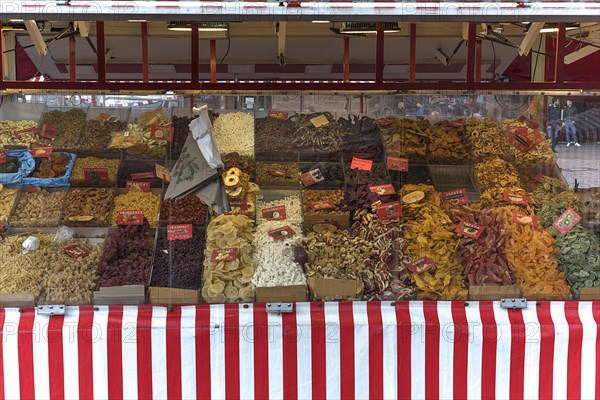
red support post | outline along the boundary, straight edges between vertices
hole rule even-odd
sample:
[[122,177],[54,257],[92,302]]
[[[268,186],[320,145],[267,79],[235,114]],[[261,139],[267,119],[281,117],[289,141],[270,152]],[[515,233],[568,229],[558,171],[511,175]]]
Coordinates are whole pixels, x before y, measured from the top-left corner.
[[3,41],[4,39],[2,29],[2,20],[0,20],[0,82],[1,84],[4,80],[4,45]]
[[384,22],[377,22],[376,25],[376,73],[375,80],[378,84],[383,82],[384,60],[384,29],[385,25]]
[[216,53],[216,40],[211,38],[210,43],[210,81],[211,83],[215,83],[217,82],[216,75],[217,70]]
[[482,79],[482,41],[477,39],[476,44],[476,51],[475,72],[475,82],[479,83]]
[[70,77],[70,81],[74,83],[77,79],[76,74],[76,44],[75,35],[71,35],[69,38],[69,55]]
[[475,58],[476,48],[476,24],[472,23],[469,23],[468,30],[467,51],[466,70],[466,82],[470,83],[474,82]]
[[96,24],[97,48],[98,77],[98,82],[102,83],[106,82],[106,53],[105,40],[104,21],[97,21]]
[[416,23],[410,23],[410,38],[409,61],[409,82],[414,83],[416,80]]
[[192,22],[191,25],[191,83],[199,83],[199,39],[198,22]]
[[346,35],[344,38],[344,44],[343,65],[343,81],[345,82],[349,82],[350,78],[349,79],[350,69],[349,61],[350,57],[350,38]]
[[148,22],[142,22],[141,25],[142,53],[142,79],[146,84],[149,80],[149,67],[148,44]]
[[554,82],[559,83],[564,83],[564,63],[566,40],[565,36],[566,34],[566,23],[562,22],[558,22],[558,31],[557,35],[556,44],[555,71]]

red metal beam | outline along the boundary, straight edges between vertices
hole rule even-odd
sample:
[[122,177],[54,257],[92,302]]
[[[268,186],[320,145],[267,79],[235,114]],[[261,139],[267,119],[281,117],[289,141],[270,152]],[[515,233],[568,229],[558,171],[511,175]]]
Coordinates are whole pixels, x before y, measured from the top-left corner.
[[3,83],[4,79],[4,60],[3,39],[4,39],[2,31],[2,20],[0,20],[0,85]]
[[216,83],[217,81],[216,74],[217,70],[216,51],[216,40],[211,38],[210,43],[210,82],[212,83]]
[[74,83],[77,79],[76,74],[76,40],[75,35],[71,35],[69,38],[69,53],[70,75],[70,81]]
[[192,22],[191,25],[191,83],[199,83],[199,41],[198,22]]
[[562,22],[558,22],[558,30],[556,42],[555,72],[554,81],[561,84],[564,80],[564,62],[566,42],[566,37],[565,39],[566,31],[566,23]]
[[416,82],[416,23],[410,23],[410,35],[409,70],[409,82]]
[[106,82],[106,53],[105,40],[104,21],[97,21],[96,24],[97,46],[97,52],[98,74],[98,80],[100,84]]
[[476,47],[476,24],[472,23],[469,23],[468,30],[467,50],[466,71],[466,81],[470,83],[474,82],[475,59]]
[[476,44],[476,50],[475,71],[475,82],[481,82],[482,78],[482,41],[477,39]]
[[143,82],[149,82],[149,67],[148,44],[148,22],[143,22],[141,23],[142,57],[142,78]]
[[350,39],[347,35],[344,38],[344,44],[343,65],[343,82],[347,82],[351,79],[349,78],[350,72],[350,62],[349,64],[350,56]]
[[377,31],[376,40],[376,73],[375,80],[378,84],[383,82],[384,60],[384,32],[385,22],[376,22],[376,33]]

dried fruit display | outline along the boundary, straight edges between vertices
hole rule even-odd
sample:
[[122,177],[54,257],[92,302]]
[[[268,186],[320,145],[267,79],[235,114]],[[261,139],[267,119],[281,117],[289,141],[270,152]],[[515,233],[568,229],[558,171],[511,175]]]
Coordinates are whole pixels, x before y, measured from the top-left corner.
[[254,117],[250,114],[242,112],[235,112],[233,113],[220,114],[215,120],[213,124],[215,138],[219,149],[221,153],[237,152],[241,155],[254,156]]
[[430,163],[435,164],[467,164],[469,161],[469,155],[463,141],[466,134],[466,124],[464,120],[457,120],[453,121],[443,120],[432,125],[427,131],[428,136],[427,151],[427,158]]
[[[105,186],[108,185],[112,186],[116,184],[117,174],[120,163],[120,159],[113,159],[93,157],[78,157],[75,163],[71,177],[71,184],[75,186],[80,185],[101,185]],[[98,168],[107,169],[108,173],[107,180],[95,182],[93,181],[86,181],[84,171],[89,168]]]
[[310,189],[329,188],[341,188],[344,183],[344,169],[342,163],[317,162],[315,163],[300,163],[299,168],[301,174],[318,169],[323,179],[323,180],[314,184],[310,185]]
[[346,185],[352,186],[358,184],[363,184],[377,185],[391,183],[386,165],[382,163],[373,163],[370,171],[358,169],[352,169],[350,164],[344,164],[345,172],[345,179]]
[[510,187],[515,186],[520,187],[520,180],[518,172],[512,164],[498,157],[491,157],[483,161],[475,164],[475,172],[481,191],[496,187]]
[[89,149],[100,150],[107,149],[110,143],[113,133],[124,131],[128,125],[124,122],[114,121],[89,120],[87,124],[81,139],[80,148],[85,149]]
[[364,116],[360,117],[351,114],[348,118],[339,118],[337,122],[340,128],[340,134],[342,138],[342,149],[344,157],[348,158],[353,156],[363,158],[367,158],[378,161],[382,161],[384,157],[383,141],[379,127],[374,119]]
[[582,201],[583,209],[584,214],[587,221],[592,222],[600,221],[600,188],[593,188],[591,189],[586,189],[580,190],[578,193]]
[[515,280],[505,255],[502,249],[508,233],[504,226],[504,210],[486,209],[479,211],[462,206],[452,210],[452,218],[457,224],[461,221],[475,224],[484,229],[478,238],[465,235],[461,235],[457,254],[464,268],[464,274],[469,286],[501,286],[514,284]]
[[36,166],[34,170],[30,175],[30,177],[37,178],[59,178],[64,176],[68,165],[71,161],[71,159],[67,154],[63,153],[52,153],[50,157],[42,159],[38,162],[36,162]]
[[[37,122],[28,120],[18,121],[10,121],[0,121],[0,146],[4,145],[23,146],[28,147],[39,142],[40,137],[37,134]],[[18,132],[30,129],[35,129],[31,131],[19,133]]]
[[[511,206],[515,205],[532,213],[537,205],[535,198],[530,193],[519,187],[513,186],[511,187],[493,187],[484,191],[480,197],[480,201],[483,207],[492,207]],[[508,196],[508,200],[504,195]]]
[[152,270],[151,286],[197,290],[200,289],[205,246],[205,229],[194,227],[192,230],[192,238],[183,240],[168,240],[167,230],[159,230]]
[[569,207],[580,213],[581,207],[577,195],[573,190],[569,189],[566,184],[557,179],[549,177],[543,177],[540,187],[534,192],[534,196],[541,208],[536,212],[540,222],[543,226],[549,227],[560,214]]
[[136,192],[132,191],[128,193],[119,195],[115,197],[112,215],[112,225],[116,225],[119,212],[125,210],[139,210],[144,212],[144,218],[148,220],[150,226],[154,227],[157,225],[160,206],[160,196],[151,192]]
[[262,217],[262,210],[265,209],[282,206],[285,207],[285,217],[280,221],[285,221],[298,226],[302,223],[301,201],[300,196],[291,195],[293,196],[287,196],[281,199],[266,202],[262,201],[258,201],[256,215],[257,224],[261,224],[266,221]]
[[235,214],[241,213],[245,213],[253,219],[255,219],[256,201],[256,194],[259,190],[259,186],[250,181],[250,175],[236,167],[233,167],[222,173],[222,179],[225,186],[225,191],[229,199],[231,207],[231,212]]
[[434,268],[421,273],[413,273],[413,278],[418,290],[417,294],[419,298],[449,300],[466,299],[467,293],[462,275],[463,269],[456,257],[456,251],[458,244],[458,239],[455,231],[456,225],[448,215],[446,209],[447,205],[443,200],[440,193],[436,192],[432,186],[407,184],[403,186],[400,195],[404,217],[403,230],[403,236],[407,244],[405,252],[411,263],[427,258],[434,263]]
[[20,196],[16,207],[10,220],[11,227],[54,227],[58,225],[61,211],[67,191],[63,190],[52,190],[41,189],[31,192],[23,191]]
[[[342,214],[347,212],[346,208],[344,205],[344,190],[317,190],[305,189],[302,190],[303,212],[305,213],[312,213],[321,214],[325,213],[330,214]],[[321,208],[317,202],[331,202],[325,208]]]
[[496,120],[492,118],[486,118],[482,120],[477,118],[467,118],[467,134],[466,138],[470,151],[473,162],[477,163],[492,158],[500,158],[504,160],[510,160],[512,155],[512,151],[504,133]]
[[365,209],[354,214],[354,223],[352,227],[353,234],[357,237],[373,244],[373,248],[365,260],[365,268],[362,272],[361,276],[363,284],[363,295],[365,300],[406,300],[414,297],[415,291],[410,271],[405,266],[410,262],[404,252],[407,244],[402,237],[402,229],[398,220],[382,221],[377,214]]
[[4,187],[0,191],[0,223],[6,224],[8,221],[11,212],[18,195],[19,191],[18,189],[11,189]]
[[386,117],[376,121],[380,127],[385,151],[388,156],[407,158],[412,161],[424,162],[425,158],[428,136],[427,132],[431,125],[429,121],[423,118],[418,118],[415,120],[404,118]]
[[259,186],[278,186],[299,187],[299,168],[297,163],[293,162],[262,162],[258,161],[256,167],[256,180]]
[[[540,132],[535,129],[531,129],[526,123],[513,119],[503,120],[501,125],[504,132],[514,129],[522,129],[527,140],[533,144],[529,151],[525,152],[519,150],[513,146],[511,147],[515,161],[515,165],[519,168],[529,168],[552,167],[556,164],[557,158],[551,148],[551,141],[547,139],[544,140],[545,132]],[[539,143],[535,144],[540,138],[541,140]]]
[[204,264],[202,295],[205,301],[212,303],[237,302],[241,301],[246,302],[252,301],[254,297],[254,286],[251,281],[256,268],[256,262],[253,257],[253,249],[252,242],[254,238],[252,232],[253,220],[243,215],[227,215],[223,214],[212,219],[207,229],[207,237]]
[[256,170],[256,165],[254,160],[252,156],[245,155],[241,155],[235,151],[231,153],[223,154],[222,159],[224,166],[224,170],[228,170],[232,168],[237,168],[242,171],[246,172],[252,180],[255,176]]
[[297,161],[297,147],[293,141],[295,128],[294,122],[290,119],[269,118],[256,119],[255,123],[256,125],[255,141],[256,153],[256,159],[263,160]]
[[68,193],[65,201],[60,224],[68,226],[109,226],[111,222],[111,207],[113,203],[114,189],[110,188],[73,188]]
[[184,116],[181,117],[173,115],[172,118],[171,125],[174,130],[173,137],[173,141],[171,145],[171,153],[173,158],[177,158],[181,153],[190,131],[189,125],[193,119],[192,117]]
[[[297,146],[298,150],[303,154],[302,159],[308,160],[314,157],[318,158],[324,155],[338,159],[341,155],[341,136],[340,127],[332,114],[328,112],[323,113],[301,114],[296,114],[296,128],[293,139],[293,143]],[[323,123],[317,122],[320,118]]]
[[372,191],[370,187],[373,185],[365,182],[363,183],[359,183],[352,185],[346,185],[344,191],[344,199],[341,205],[350,212],[350,215],[354,215],[355,211],[362,210],[371,209],[373,203],[378,201],[381,203],[386,203],[397,200],[398,198],[397,194],[382,195]]
[[147,220],[144,220],[144,225],[133,225],[119,226],[114,232],[109,235],[105,244],[103,253],[98,265],[98,269],[99,277],[95,288],[128,285],[147,285],[148,281],[154,247],[154,236],[149,227]]
[[66,111],[55,110],[43,113],[39,126],[48,125],[56,129],[56,136],[53,140],[47,139],[40,139],[40,142],[52,146],[57,149],[74,149],[78,147],[80,136],[83,128],[86,122],[86,112],[80,109],[73,109]]
[[[260,287],[289,286],[306,284],[306,278],[303,272],[302,266],[295,260],[294,247],[300,246],[304,238],[301,227],[286,221],[266,221],[257,226],[254,237],[253,245],[255,250],[254,254],[254,258],[256,262],[256,269],[252,278],[253,286]],[[294,235],[281,239],[275,240],[269,232],[276,230],[285,226],[287,226],[294,231]]]
[[192,224],[195,226],[206,226],[208,222],[207,221],[208,209],[207,205],[198,198],[195,194],[191,193],[178,200],[172,199],[167,199],[163,201],[160,210],[160,225],[165,226],[169,224]]

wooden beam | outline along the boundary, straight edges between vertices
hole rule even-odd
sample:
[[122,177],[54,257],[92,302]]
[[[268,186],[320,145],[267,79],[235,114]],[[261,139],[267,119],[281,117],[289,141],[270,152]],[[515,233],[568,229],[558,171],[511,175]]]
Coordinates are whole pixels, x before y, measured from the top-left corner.
[[377,32],[376,37],[376,73],[375,80],[378,84],[383,82],[384,60],[384,32],[385,22],[376,22],[376,29]]
[[191,83],[199,83],[199,41],[198,22],[192,22],[191,25]]
[[143,82],[149,82],[149,70],[148,35],[148,22],[143,22],[141,23],[142,57],[142,78]]

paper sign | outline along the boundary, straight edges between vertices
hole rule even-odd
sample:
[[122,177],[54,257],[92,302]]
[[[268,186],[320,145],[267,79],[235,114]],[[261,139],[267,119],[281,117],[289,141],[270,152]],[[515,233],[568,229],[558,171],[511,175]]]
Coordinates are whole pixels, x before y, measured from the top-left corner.
[[156,176],[155,172],[147,172],[145,173],[134,173],[130,174],[130,178],[133,180],[150,179],[155,178]]
[[230,206],[233,211],[234,208],[239,209],[234,212],[225,213],[229,215],[236,214],[248,215],[250,214],[248,210],[247,200],[243,199],[245,200],[230,200]]
[[6,163],[6,152],[4,151],[0,151],[0,164],[2,164]]
[[352,158],[350,169],[358,169],[367,171],[371,171],[372,167],[373,161],[359,158],[355,157]]
[[533,227],[537,227],[539,225],[539,221],[537,217],[534,215],[528,215],[514,211],[513,210],[512,217],[512,221],[516,223],[519,223],[523,225],[528,225]]
[[292,237],[295,233],[296,232],[292,230],[292,228],[288,226],[284,226],[284,227],[269,231],[268,234],[275,240],[281,240],[283,239]]
[[311,123],[317,128],[322,127],[320,126],[328,125],[330,122],[325,115],[322,114],[318,116],[311,119],[310,120]]
[[304,187],[307,187],[324,180],[324,178],[320,170],[321,169],[314,169],[300,175],[300,180]]
[[156,177],[165,181],[170,182],[171,178],[170,172],[169,172],[167,168],[157,163],[155,167],[156,171]]
[[275,169],[271,169],[267,171],[273,176],[277,176],[287,178],[291,178],[291,176],[289,172],[283,170]]
[[396,194],[394,187],[390,184],[387,184],[383,185],[369,186],[370,191],[377,194],[378,196],[391,195]]
[[420,274],[427,271],[431,269],[435,266],[435,263],[431,259],[427,257],[424,257],[414,262],[408,264],[407,267],[410,270],[415,273]]
[[65,253],[71,257],[76,259],[85,257],[89,255],[89,252],[77,245],[72,245],[64,248]]
[[408,166],[409,160],[405,158],[391,157],[387,157],[386,162],[387,168],[388,170],[401,171],[408,171]]
[[21,136],[27,134],[33,134],[38,132],[38,131],[37,127],[31,127],[29,128],[24,129],[20,130],[17,130],[13,131],[13,136],[14,134],[15,138],[20,139]]
[[154,125],[151,128],[150,137],[151,139],[172,142],[173,138],[174,128],[170,126]]
[[553,223],[552,226],[563,235],[567,234],[571,230],[580,222],[582,218],[576,211],[571,208],[567,208]]
[[57,135],[56,128],[52,126],[47,124],[43,124],[38,133],[40,137],[47,139],[53,140]]
[[143,211],[139,210],[123,210],[118,212],[117,225],[143,225],[144,215]]
[[532,131],[532,133],[535,146],[545,140],[545,137],[536,129]]
[[479,238],[485,229],[485,227],[480,226],[474,223],[467,222],[462,220],[457,227],[456,230],[458,233],[475,239]]
[[376,207],[377,213],[380,219],[382,220],[399,219],[402,215],[402,211],[399,202],[391,202],[387,203],[381,204]]
[[524,153],[528,152],[531,148],[533,144],[531,140],[529,139],[528,134],[528,128],[507,128],[508,140],[516,149]]
[[283,120],[288,119],[289,115],[287,112],[277,111],[273,110],[269,110],[267,116],[268,114],[268,117],[277,119],[281,119]]
[[515,204],[520,204],[527,205],[528,203],[528,197],[524,195],[521,195],[509,192],[510,191],[505,191],[503,195],[504,200]]
[[278,206],[266,208],[262,209],[262,218],[266,220],[272,221],[276,221],[285,220],[286,218],[286,211],[285,206],[281,205],[283,206]]
[[32,157],[37,158],[46,158],[50,156],[52,152],[53,148],[51,147],[33,147],[30,151]]
[[443,192],[443,196],[444,200],[450,202],[454,204],[467,204],[469,203],[469,199],[468,197],[466,187],[461,189],[451,191]]
[[127,181],[126,184],[125,193],[134,192],[150,192],[150,182],[131,181]]
[[193,238],[193,233],[192,224],[175,224],[167,226],[167,238],[169,241],[178,240],[187,240]]
[[337,208],[333,200],[329,199],[327,200],[323,200],[310,202],[309,204],[311,208],[315,211],[325,210],[329,209],[333,209]]
[[108,181],[108,168],[84,168],[84,178],[86,182],[103,182]]
[[226,262],[235,261],[237,257],[238,252],[238,248],[225,248],[223,249],[213,249],[211,256],[211,262],[218,262],[222,261]]

